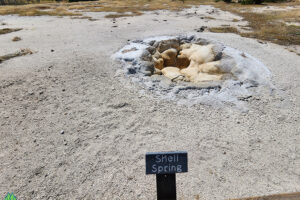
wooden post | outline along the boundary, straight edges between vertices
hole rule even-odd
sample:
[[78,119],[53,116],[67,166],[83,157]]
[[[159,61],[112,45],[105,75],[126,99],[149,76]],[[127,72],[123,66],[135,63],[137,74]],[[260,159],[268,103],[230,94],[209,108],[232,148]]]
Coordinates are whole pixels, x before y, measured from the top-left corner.
[[175,173],[173,174],[156,174],[157,193],[157,200],[176,200],[176,175]]

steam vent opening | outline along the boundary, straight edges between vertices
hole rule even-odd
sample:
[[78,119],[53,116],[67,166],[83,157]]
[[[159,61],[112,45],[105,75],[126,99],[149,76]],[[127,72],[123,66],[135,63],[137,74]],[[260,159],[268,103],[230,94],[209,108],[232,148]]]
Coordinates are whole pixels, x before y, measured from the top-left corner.
[[246,53],[230,47],[226,46],[219,42],[209,39],[199,38],[195,36],[181,36],[175,37],[163,36],[133,41],[124,47],[113,56],[122,62],[124,71],[127,77],[131,77],[134,82],[138,82],[145,88],[166,99],[176,100],[178,102],[187,103],[228,102],[235,103],[242,99],[252,96],[254,91],[252,88],[269,85],[271,74],[265,65],[250,55]]

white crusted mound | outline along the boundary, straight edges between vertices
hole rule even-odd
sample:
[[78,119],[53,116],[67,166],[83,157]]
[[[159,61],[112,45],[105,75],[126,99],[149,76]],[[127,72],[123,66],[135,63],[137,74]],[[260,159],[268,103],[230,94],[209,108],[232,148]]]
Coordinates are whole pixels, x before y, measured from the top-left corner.
[[219,105],[226,103],[231,103],[237,105],[242,105],[240,99],[244,99],[256,93],[254,87],[269,86],[271,74],[265,65],[250,55],[233,48],[225,46],[219,43],[209,40],[192,36],[188,37],[181,36],[177,37],[172,37],[164,36],[135,41],[125,46],[113,56],[124,64],[124,72],[136,82],[139,82],[144,88],[165,99],[174,100],[182,104],[192,104],[199,103]]

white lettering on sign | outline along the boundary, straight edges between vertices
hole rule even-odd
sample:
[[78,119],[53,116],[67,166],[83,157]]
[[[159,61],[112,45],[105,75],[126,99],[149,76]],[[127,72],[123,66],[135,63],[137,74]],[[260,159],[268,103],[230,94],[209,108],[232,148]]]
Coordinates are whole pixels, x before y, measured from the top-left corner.
[[163,163],[174,162],[178,162],[179,160],[179,159],[178,155],[156,155],[155,158],[156,158],[155,161],[157,163]]
[[164,172],[162,173],[175,172],[182,172],[182,166],[180,165],[170,165],[172,164],[166,165],[161,165],[153,164],[152,167],[152,172],[155,173],[160,173]]
[[[152,172],[155,173],[160,173],[177,172],[182,172],[182,165],[173,165],[170,163],[178,163],[179,159],[179,156],[174,154],[175,155],[156,155],[155,158],[155,162],[158,164],[153,164],[152,167]],[[165,164],[168,163],[167,165]]]
[[146,174],[165,174],[182,173],[187,172],[187,152],[182,151],[178,151],[176,152],[160,152],[146,153]]

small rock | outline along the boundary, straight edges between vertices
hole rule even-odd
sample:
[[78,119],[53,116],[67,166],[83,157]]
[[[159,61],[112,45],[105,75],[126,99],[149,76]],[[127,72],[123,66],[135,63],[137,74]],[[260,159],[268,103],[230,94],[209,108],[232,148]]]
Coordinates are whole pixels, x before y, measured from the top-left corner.
[[196,30],[196,32],[202,32],[208,27],[206,26],[202,26],[199,28],[194,30]]
[[136,39],[138,40],[134,40],[133,43],[142,43],[144,41],[142,40]]
[[129,62],[131,62],[135,60],[132,58],[124,58],[124,61]]
[[145,61],[152,61],[152,57],[149,51],[148,50],[144,50],[141,56],[141,59]]
[[128,67],[127,70],[127,74],[135,74],[136,73],[136,69],[133,67]]
[[51,49],[51,52],[54,52],[54,49]]
[[259,40],[256,41],[261,44],[266,44],[266,42]]
[[151,46],[147,48],[147,51],[151,53],[149,54],[154,54],[156,50],[154,47]]
[[195,37],[193,34],[191,37],[190,35],[187,39],[188,41],[192,41]]
[[158,49],[159,52],[161,53],[168,49],[173,48],[179,50],[179,45],[180,47],[179,41],[176,39],[169,39],[171,40],[167,40],[159,42]]
[[149,74],[150,71],[150,75],[154,73],[154,64],[152,62],[146,61],[144,61],[140,63],[140,68],[141,72],[145,74]]
[[143,71],[142,73],[146,76],[151,76],[153,74],[149,71]]
[[151,46],[153,46],[156,41],[154,40],[151,41],[147,43]]
[[61,129],[60,134],[64,134],[65,133],[63,129],[62,131]]

